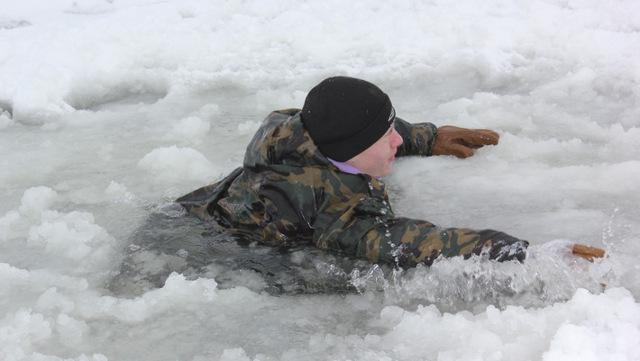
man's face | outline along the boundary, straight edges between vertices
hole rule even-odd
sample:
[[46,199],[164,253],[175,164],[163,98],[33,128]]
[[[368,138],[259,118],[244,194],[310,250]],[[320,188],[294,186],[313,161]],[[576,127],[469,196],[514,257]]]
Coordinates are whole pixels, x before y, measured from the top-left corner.
[[374,177],[380,177],[388,175],[391,171],[397,149],[403,142],[402,138],[393,125],[390,128],[378,141],[362,152],[346,162],[367,174]]

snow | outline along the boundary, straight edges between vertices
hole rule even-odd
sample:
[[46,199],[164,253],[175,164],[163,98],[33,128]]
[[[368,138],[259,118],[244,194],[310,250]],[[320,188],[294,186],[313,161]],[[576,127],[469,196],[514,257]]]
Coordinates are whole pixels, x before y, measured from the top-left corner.
[[5,111],[1,111],[3,112],[0,112],[0,129],[6,128],[13,124],[14,123],[12,119],[11,118],[9,113]]
[[190,148],[182,148],[175,146],[157,148],[145,155],[138,163],[139,167],[151,173],[156,181],[174,182],[184,178],[204,182],[209,181],[217,175],[216,167],[204,157],[201,153],[194,149]]
[[210,128],[210,123],[199,118],[200,117],[191,116],[180,120],[173,126],[171,130],[166,136],[167,139],[176,139],[199,143],[209,132]]
[[111,181],[104,191],[106,197],[110,199],[115,202],[131,203],[135,200],[136,196],[128,190],[126,186],[114,181]]
[[[640,40],[639,1],[558,0],[510,1],[303,2],[279,0],[233,2],[121,0],[3,1],[0,30],[0,360],[423,360],[640,360],[640,268],[638,264],[640,228]],[[500,145],[479,149],[474,157],[464,160],[448,157],[399,159],[387,181],[393,207],[398,215],[426,219],[439,225],[498,229],[531,241],[531,254],[524,264],[452,259],[399,274],[373,267],[352,274],[331,264],[316,263],[317,272],[344,273],[360,292],[347,294],[270,295],[261,276],[245,269],[230,276],[236,285],[226,288],[212,278],[172,273],[161,287],[133,295],[112,294],[107,285],[119,268],[133,233],[151,212],[166,212],[166,202],[223,176],[241,164],[246,146],[262,120],[271,110],[302,106],[307,91],[324,77],[337,74],[361,77],[376,83],[390,95],[399,116],[410,121],[493,129],[501,133]],[[568,245],[574,241],[605,248],[610,257],[592,264],[569,256]],[[144,255],[148,268],[163,268],[163,259],[150,253]],[[307,262],[307,254],[293,253],[292,263]],[[184,252],[172,256],[184,262]]]
[[21,204],[18,210],[22,214],[27,216],[36,217],[40,216],[44,210],[49,209],[57,197],[57,193],[50,188],[43,186],[28,188],[24,193],[21,200]]

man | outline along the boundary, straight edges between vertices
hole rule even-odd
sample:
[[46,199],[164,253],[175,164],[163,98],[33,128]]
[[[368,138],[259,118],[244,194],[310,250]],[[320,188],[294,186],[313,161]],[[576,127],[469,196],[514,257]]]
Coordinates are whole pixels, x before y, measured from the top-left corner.
[[243,165],[221,180],[181,197],[177,201],[191,213],[206,221],[213,221],[267,245],[283,247],[301,244],[312,244],[322,249],[376,262],[408,267],[421,263],[429,265],[438,257],[468,256],[483,253],[498,261],[524,260],[528,242],[494,230],[475,230],[460,228],[441,228],[427,221],[398,217],[392,211],[384,183],[380,178],[389,174],[395,157],[410,155],[454,155],[462,158],[472,156],[475,148],[498,144],[498,134],[489,130],[475,130],[446,126],[438,128],[430,123],[411,124],[397,117],[389,97],[376,86],[366,81],[347,77],[333,77],[324,80],[310,91],[301,110],[295,109],[276,111],[269,115],[248,145]]

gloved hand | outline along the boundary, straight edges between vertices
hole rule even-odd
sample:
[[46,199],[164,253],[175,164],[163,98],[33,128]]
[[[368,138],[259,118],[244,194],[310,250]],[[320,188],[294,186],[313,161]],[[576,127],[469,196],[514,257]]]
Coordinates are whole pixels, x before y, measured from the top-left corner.
[[600,248],[579,244],[575,243],[571,248],[572,254],[585,259],[591,262],[593,262],[595,258],[603,258],[605,255],[605,250]]
[[474,150],[485,145],[494,145],[498,144],[499,136],[496,132],[486,129],[469,129],[452,126],[443,126],[438,128],[432,150],[432,155],[454,155],[460,158],[466,158],[474,155]]

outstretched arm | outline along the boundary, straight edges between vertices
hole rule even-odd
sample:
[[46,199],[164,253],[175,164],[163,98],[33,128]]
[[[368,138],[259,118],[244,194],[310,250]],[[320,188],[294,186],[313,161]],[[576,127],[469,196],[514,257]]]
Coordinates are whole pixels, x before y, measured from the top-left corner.
[[396,156],[421,155],[419,156],[442,155],[453,155],[460,158],[466,158],[472,156],[475,150],[485,145],[496,145],[499,140],[499,136],[496,132],[486,129],[469,129],[452,126],[447,126],[437,127],[431,123],[422,123],[412,124],[396,117],[395,123],[395,127],[398,132],[403,138],[403,143],[398,149]]
[[465,258],[485,252],[490,259],[501,261],[517,260],[522,262],[525,258],[528,242],[495,230],[476,230],[461,228],[442,228],[425,221],[403,218],[396,218],[384,225],[375,227],[367,232],[364,238],[367,252],[361,255],[373,262],[396,264],[402,267],[412,267],[419,263],[431,265],[434,260],[440,256],[447,257],[463,256]]
[[316,246],[322,249],[333,250],[347,255],[365,259],[370,261],[397,265],[403,267],[412,267],[419,263],[430,265],[437,257],[469,256],[486,252],[490,258],[500,261],[525,259],[528,242],[494,230],[477,231],[463,228],[442,228],[425,221],[406,218],[395,218],[386,201],[367,197],[340,204],[335,203],[319,214],[314,223],[313,239]]

